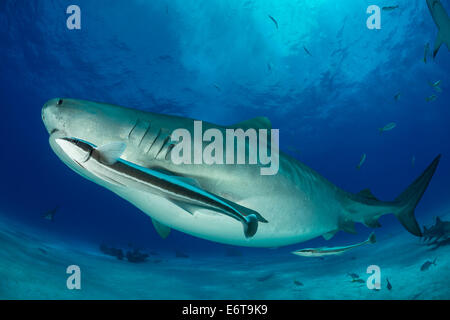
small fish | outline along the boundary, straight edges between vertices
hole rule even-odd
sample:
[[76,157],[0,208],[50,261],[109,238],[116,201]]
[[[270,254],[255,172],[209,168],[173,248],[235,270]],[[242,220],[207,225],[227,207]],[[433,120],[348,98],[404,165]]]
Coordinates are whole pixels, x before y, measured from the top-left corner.
[[347,273],[347,275],[348,275],[353,279],[358,279],[359,277],[359,275],[355,273]]
[[427,260],[421,267],[420,269],[421,271],[425,271],[429,269],[431,266],[432,265],[436,265],[436,259],[438,258],[435,258],[433,262]]
[[269,61],[267,64],[267,68],[269,72],[272,70],[272,65]]
[[258,278],[257,277],[257,281],[262,282],[267,280],[273,277],[275,275],[272,273],[265,275]]
[[396,127],[396,123],[395,122],[391,122],[384,126],[385,127],[379,128],[379,130],[380,134],[386,131],[389,131],[395,128]]
[[308,49],[304,46],[305,47],[303,47],[305,52],[310,56],[312,56],[312,55]]
[[430,84],[433,88],[434,87],[440,86],[441,82],[441,80],[439,80],[433,83],[430,82]]
[[432,102],[432,101],[436,100],[437,96],[433,94],[433,95],[430,96],[426,98],[427,103],[428,102]]
[[42,215],[42,219],[43,218],[47,220],[54,221],[54,217],[59,208],[59,206],[57,206],[51,210],[48,211]]
[[441,87],[440,89],[441,80],[439,80],[433,83],[429,82],[431,83],[429,83],[431,87],[433,87],[435,91],[441,93],[442,91]]
[[441,84],[441,80],[439,80],[435,82],[429,82],[430,86],[433,87],[433,88],[435,91],[440,93],[441,91],[442,93],[442,90],[440,86]]
[[295,280],[294,279],[294,284],[298,286],[304,286],[302,282]]
[[382,10],[385,11],[392,11],[400,7],[397,5],[393,6],[388,6],[382,7]]
[[213,85],[220,93],[222,91],[221,87],[217,84],[215,82]]
[[351,282],[354,283],[365,283],[365,280],[359,278],[357,279],[352,279]]
[[411,166],[414,167],[415,165],[415,156],[413,155],[411,159]]
[[272,20],[276,27],[277,30],[278,28],[278,22],[270,15],[267,16]]
[[371,233],[366,241],[361,242],[353,245],[338,247],[333,247],[311,248],[303,249],[292,252],[295,256],[296,255],[307,257],[318,257],[330,255],[338,255],[343,253],[354,248],[362,246],[366,244],[372,244],[376,242],[376,238],[374,233]]
[[388,279],[389,278],[386,278],[387,284],[387,289],[390,290],[392,289],[392,286]]
[[429,51],[429,44],[428,42],[425,46],[424,51],[424,60],[423,58],[424,63],[427,63],[427,58]]
[[394,99],[397,101],[398,101],[401,95],[401,94],[399,91],[396,95],[395,93]]
[[366,155],[365,153],[361,156],[359,164],[356,166],[357,171],[358,169],[359,171],[361,167],[364,163],[366,159]]

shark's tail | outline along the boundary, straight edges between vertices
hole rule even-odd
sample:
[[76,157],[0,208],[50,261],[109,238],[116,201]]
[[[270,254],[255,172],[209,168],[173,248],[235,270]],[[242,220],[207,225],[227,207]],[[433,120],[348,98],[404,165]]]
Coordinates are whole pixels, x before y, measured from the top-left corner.
[[418,236],[422,236],[422,232],[414,216],[414,211],[417,205],[429,184],[430,181],[440,161],[441,155],[438,155],[422,174],[402,193],[394,201],[396,208],[395,215],[404,227],[412,234]]
[[450,35],[448,32],[448,30],[440,29],[434,45],[433,54],[433,59],[435,58],[441,46],[441,45],[445,43],[449,51],[450,49]]

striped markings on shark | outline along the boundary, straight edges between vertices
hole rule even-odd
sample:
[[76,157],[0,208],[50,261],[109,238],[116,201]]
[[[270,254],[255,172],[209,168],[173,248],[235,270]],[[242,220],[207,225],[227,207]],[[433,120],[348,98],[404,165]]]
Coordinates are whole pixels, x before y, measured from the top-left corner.
[[133,145],[138,148],[143,148],[148,156],[154,159],[167,159],[169,156],[172,149],[176,144],[170,140],[170,132],[166,129],[151,125],[149,121],[138,119],[134,125],[132,126],[128,136],[129,143]]

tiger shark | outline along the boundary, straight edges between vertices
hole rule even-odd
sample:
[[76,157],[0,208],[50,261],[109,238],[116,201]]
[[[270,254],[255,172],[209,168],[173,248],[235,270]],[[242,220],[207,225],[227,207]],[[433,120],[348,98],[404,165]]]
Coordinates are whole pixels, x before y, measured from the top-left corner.
[[[277,247],[302,242],[320,236],[329,239],[340,230],[355,234],[355,223],[362,223],[369,227],[379,227],[378,218],[383,215],[393,213],[407,230],[414,235],[421,236],[422,232],[414,216],[414,210],[425,191],[439,163],[440,155],[436,157],[424,172],[402,193],[392,201],[380,201],[367,189],[355,194],[340,189],[311,168],[280,151],[278,173],[273,175],[262,175],[260,169],[264,164],[174,164],[170,157],[173,149],[171,133],[181,128],[193,133],[195,120],[189,118],[159,114],[108,104],[81,100],[56,98],[48,101],[43,107],[41,115],[49,137],[49,144],[57,156],[70,168],[82,176],[110,190],[125,199],[152,218],[155,226],[166,228],[164,234],[168,234],[167,230],[173,229],[208,240],[235,245],[258,247]],[[122,143],[127,146],[120,155],[120,160],[178,179],[188,179],[195,182],[196,187],[229,203],[258,213],[266,222],[260,223],[255,234],[249,238],[242,231],[242,223],[224,214],[219,214],[210,208],[199,206],[192,215],[160,193],[154,193],[146,189],[124,187],[79,166],[61,146],[61,138],[85,141],[98,147],[114,143]],[[228,128],[254,129],[271,128],[268,118],[260,117],[228,126],[224,126],[203,122],[204,127],[224,131]]]
[[440,48],[443,43],[445,43],[449,51],[450,49],[450,19],[447,14],[440,0],[426,0],[430,13],[435,23],[439,30],[438,35],[435,41],[433,52],[433,58],[435,57]]

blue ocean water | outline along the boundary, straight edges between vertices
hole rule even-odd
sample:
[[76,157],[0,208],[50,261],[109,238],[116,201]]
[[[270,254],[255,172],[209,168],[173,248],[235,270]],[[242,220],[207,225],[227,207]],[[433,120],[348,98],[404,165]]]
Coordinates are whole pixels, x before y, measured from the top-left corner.
[[[444,44],[433,61],[430,53],[424,63],[424,47],[428,42],[432,50],[438,32],[424,1],[396,1],[397,9],[381,12],[381,30],[369,30],[366,25],[368,5],[391,6],[391,1],[260,1],[149,1],[139,0],[121,1],[53,0],[32,2],[0,0],[0,83],[2,154],[1,160],[0,211],[3,257],[0,261],[1,298],[272,298],[276,299],[397,298],[449,299],[450,291],[439,279],[449,279],[448,245],[432,251],[406,231],[392,215],[381,217],[376,249],[358,249],[357,253],[324,260],[311,260],[291,255],[291,251],[306,247],[342,245],[365,240],[372,230],[357,224],[357,236],[339,232],[330,242],[319,238],[304,243],[276,249],[239,248],[239,254],[226,254],[230,247],[174,231],[165,241],[158,236],[149,217],[119,197],[75,174],[58,159],[48,145],[48,136],[41,119],[41,108],[46,101],[57,96],[105,102],[164,114],[179,115],[225,125],[260,116],[268,116],[274,128],[279,128],[281,149],[303,162],[346,191],[356,192],[369,187],[379,199],[392,200],[421,173],[437,154],[443,154],[440,165],[416,211],[420,225],[431,225],[435,215],[449,221],[450,167],[450,53]],[[345,274],[357,269],[362,276],[369,264],[384,264],[391,279],[397,277],[397,296],[385,290],[374,295],[368,288],[355,288]],[[105,268],[111,270],[110,280],[88,282],[79,293],[65,289],[65,266],[78,261],[98,275]],[[131,244],[146,252],[153,251],[160,257],[138,265],[107,258],[97,248],[102,243],[126,249]],[[66,9],[71,3],[81,7],[81,30],[68,30]],[[424,273],[419,270],[422,263],[438,256],[437,265]],[[60,206],[53,222],[43,219],[42,214],[56,206]],[[420,285],[409,286],[405,279],[414,275],[425,277]],[[378,128],[395,121],[396,128],[380,135]],[[364,152],[368,157],[360,170],[354,169]],[[292,283],[299,277],[304,285],[300,294]],[[243,274],[248,282],[244,293],[238,286]],[[429,85],[440,80],[441,93]],[[176,251],[185,253],[189,258],[175,258]],[[333,283],[326,288],[321,284],[324,277]],[[443,0],[442,4],[450,13],[450,2]],[[33,251],[35,247],[45,248],[45,254]],[[425,99],[433,94],[438,97],[433,102]],[[207,270],[202,277],[196,270]]]

